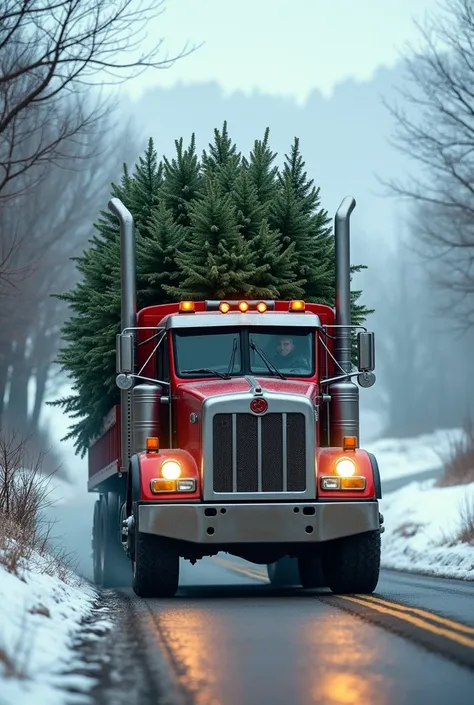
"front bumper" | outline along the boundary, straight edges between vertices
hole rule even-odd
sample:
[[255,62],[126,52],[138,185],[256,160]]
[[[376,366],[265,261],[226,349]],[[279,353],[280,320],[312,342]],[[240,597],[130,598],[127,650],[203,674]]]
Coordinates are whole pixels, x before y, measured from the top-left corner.
[[200,544],[283,543],[311,543],[327,541],[373,530],[380,529],[379,505],[377,501],[363,502],[336,502],[249,504],[144,504],[139,506],[138,515],[139,530],[142,532]]

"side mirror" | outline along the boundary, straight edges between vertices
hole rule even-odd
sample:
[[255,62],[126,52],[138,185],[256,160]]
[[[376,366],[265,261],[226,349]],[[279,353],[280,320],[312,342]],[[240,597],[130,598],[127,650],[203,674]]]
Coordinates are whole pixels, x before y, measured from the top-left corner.
[[119,374],[126,374],[134,372],[133,347],[133,335],[128,333],[123,334],[118,334],[116,337],[116,372]]
[[372,332],[358,332],[358,368],[360,372],[372,372],[375,368],[375,334]]

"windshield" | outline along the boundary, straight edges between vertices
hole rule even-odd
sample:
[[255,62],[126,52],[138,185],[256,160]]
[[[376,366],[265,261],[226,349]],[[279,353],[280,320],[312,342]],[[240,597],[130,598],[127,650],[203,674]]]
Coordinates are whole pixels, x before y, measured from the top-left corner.
[[314,375],[314,347],[315,329],[275,328],[254,328],[238,329],[207,328],[205,332],[194,329],[185,330],[181,329],[174,332],[174,353],[176,374],[181,377],[239,376],[252,373],[261,376],[305,377]]
[[[242,374],[240,332],[222,332],[222,328],[217,332],[198,333],[194,330],[186,331],[176,331],[174,338],[175,342],[175,363],[176,373],[180,376],[192,377],[207,376],[212,376],[211,370],[223,374]],[[205,372],[206,368],[210,372]]]

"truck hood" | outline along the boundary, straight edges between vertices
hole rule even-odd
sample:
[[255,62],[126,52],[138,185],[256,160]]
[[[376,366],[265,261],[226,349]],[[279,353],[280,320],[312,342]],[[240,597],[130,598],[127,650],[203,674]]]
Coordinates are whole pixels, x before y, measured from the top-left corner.
[[255,385],[255,381],[259,387],[260,386],[263,392],[281,393],[306,396],[314,402],[318,394],[318,387],[317,383],[298,380],[284,380],[274,377],[260,377],[254,376],[250,377],[238,377],[227,380],[206,380],[181,383],[177,389],[178,396],[189,396],[193,397],[201,402],[210,397],[247,392],[251,392]]

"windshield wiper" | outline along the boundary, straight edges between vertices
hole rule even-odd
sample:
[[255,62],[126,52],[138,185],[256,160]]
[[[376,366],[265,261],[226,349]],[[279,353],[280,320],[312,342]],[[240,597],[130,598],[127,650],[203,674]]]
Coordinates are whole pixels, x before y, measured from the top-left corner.
[[274,364],[270,362],[264,352],[256,345],[252,339],[250,339],[249,345],[261,358],[267,367],[268,370],[273,374],[277,374],[281,379],[286,380],[286,378]]
[[227,373],[229,377],[233,371],[238,344],[237,342],[237,338],[234,338],[233,344],[233,348],[228,368]]
[[231,379],[230,374],[226,373],[222,373],[217,371],[210,368],[198,368],[192,369],[181,370],[182,373],[187,374],[196,374],[207,373],[212,374],[221,378],[222,379]]

